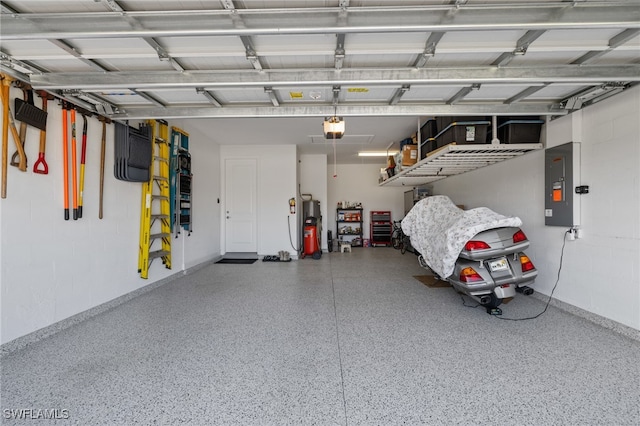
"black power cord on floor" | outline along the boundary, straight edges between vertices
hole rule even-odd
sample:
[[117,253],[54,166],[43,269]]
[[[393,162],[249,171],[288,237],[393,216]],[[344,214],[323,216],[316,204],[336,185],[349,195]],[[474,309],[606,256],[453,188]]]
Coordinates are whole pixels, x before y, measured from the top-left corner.
[[[547,310],[553,295],[559,282],[562,266],[563,262],[564,250],[566,243],[566,236],[570,233],[572,229],[568,229],[563,235],[563,242],[561,250],[560,263],[557,275],[557,279],[548,300],[545,305],[544,310],[534,316],[522,318],[505,318],[498,315],[491,315],[497,318],[502,320],[511,321],[521,321],[535,319],[539,317],[544,314]],[[484,305],[479,304],[473,305],[467,305],[465,300],[462,294],[459,294],[462,300],[463,306],[471,308],[476,308]]]
[[483,305],[478,303],[474,305],[467,305],[463,295],[462,293],[458,293],[462,301],[463,306],[470,308],[476,308]]
[[502,320],[511,321],[521,321],[535,319],[539,317],[544,314],[547,310],[553,295],[559,282],[563,263],[563,258],[566,241],[566,236],[573,230],[569,228],[563,235],[563,242],[561,250],[560,262],[557,275],[557,279],[547,301],[543,310],[539,313],[534,316],[522,318],[505,318],[498,316],[494,316],[497,318]]

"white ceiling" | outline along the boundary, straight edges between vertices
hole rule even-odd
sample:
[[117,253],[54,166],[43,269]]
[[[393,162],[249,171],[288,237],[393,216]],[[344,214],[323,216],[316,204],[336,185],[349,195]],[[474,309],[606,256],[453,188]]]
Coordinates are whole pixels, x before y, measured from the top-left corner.
[[203,1],[93,0],[51,1],[2,1],[0,19],[2,72],[93,111],[119,120],[149,118],[190,119],[186,130],[199,128],[220,144],[298,144],[301,153],[334,153],[332,141],[323,140],[322,118],[336,113],[346,119],[346,135],[336,143],[337,163],[382,162],[356,157],[358,150],[382,150],[417,131],[420,122],[437,115],[563,115],[599,99],[585,94],[596,89],[607,96],[640,81],[640,0],[603,1],[405,0],[233,0]]

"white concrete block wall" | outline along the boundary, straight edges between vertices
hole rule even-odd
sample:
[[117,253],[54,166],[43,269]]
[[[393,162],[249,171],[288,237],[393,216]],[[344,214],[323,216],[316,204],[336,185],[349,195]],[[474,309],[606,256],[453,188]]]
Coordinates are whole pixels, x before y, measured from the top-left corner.
[[[546,127],[546,142],[549,147],[573,141],[581,143],[581,182],[575,184],[589,185],[591,193],[577,197],[581,205],[581,221],[585,239],[567,241],[560,281],[553,296],[559,300],[633,328],[640,329],[640,183],[640,88],[636,87],[571,115],[549,122]],[[456,177],[434,183],[434,193],[450,195],[455,202],[470,207],[487,206],[501,213],[520,216],[524,223],[523,228],[531,241],[531,247],[527,251],[540,273],[533,288],[544,294],[550,294],[556,279],[565,228],[544,226],[544,152],[540,151]]]
[[[14,167],[8,167],[8,198],[0,200],[0,343],[7,342],[97,306],[178,272],[183,264],[190,266],[211,258],[220,251],[218,239],[212,237],[219,221],[214,220],[210,226],[201,226],[200,231],[206,236],[206,243],[199,242],[197,250],[183,249],[200,238],[193,236],[192,240],[178,240],[173,243],[173,270],[168,270],[157,259],[152,265],[148,280],[140,279],[137,270],[140,210],[141,184],[115,180],[113,172],[113,125],[107,126],[107,142],[104,193],[104,219],[98,219],[99,166],[102,125],[96,118],[89,119],[83,215],[82,219],[65,221],[63,213],[62,148],[62,112],[57,102],[50,102],[48,110],[46,158],[49,168],[49,175],[34,174],[31,169],[38,156],[39,130],[29,127],[27,134],[26,148],[29,169],[25,174]],[[195,164],[202,182],[217,182],[219,174],[216,167],[203,167],[197,158]],[[198,211],[209,208],[210,202],[194,203],[196,218],[205,216]],[[77,116],[77,140],[81,141],[82,117]],[[199,134],[193,144],[209,141]],[[21,92],[13,89],[10,98],[21,96]],[[214,156],[217,148],[213,144],[208,152]],[[10,156],[15,149],[10,136]],[[76,157],[80,160],[80,141]]]

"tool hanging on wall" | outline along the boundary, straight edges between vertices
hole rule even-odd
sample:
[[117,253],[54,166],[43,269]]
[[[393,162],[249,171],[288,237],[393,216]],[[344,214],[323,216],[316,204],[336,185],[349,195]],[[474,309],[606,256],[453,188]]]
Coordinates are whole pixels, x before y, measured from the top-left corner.
[[87,115],[91,115],[90,112],[85,110],[78,107],[78,110],[81,114],[83,119],[82,142],[81,152],[80,169],[80,176],[78,206],[78,218],[82,218],[83,204],[84,183],[85,171],[86,156],[87,136],[87,127],[88,129]]
[[73,206],[73,219],[76,220],[78,219],[78,194],[77,171],[77,161],[76,142],[77,144],[76,135],[76,110],[73,106],[70,111],[71,123],[71,156],[72,184]]
[[[29,103],[33,104],[33,98],[30,86],[18,81],[15,85],[19,88],[22,89],[23,93],[24,103]],[[24,151],[25,148],[27,127],[27,123],[21,120],[19,128],[19,137],[21,146]],[[10,165],[18,168],[20,164],[19,159],[20,155],[17,149],[11,157]],[[17,97],[15,100],[15,109],[16,119],[18,119],[18,110],[20,106],[19,101],[21,100]],[[25,154],[25,162],[27,160]]]
[[[17,147],[17,151],[13,154],[10,165],[19,167],[22,171],[26,171],[27,161],[25,150],[26,136],[28,126],[32,126],[44,131],[46,128],[46,123],[48,114],[46,109],[40,109],[35,106],[32,87],[28,84],[16,80],[15,85],[23,91],[23,100],[19,98],[15,98],[15,120],[20,121],[20,128],[18,136],[21,145]],[[22,168],[24,160],[24,170]]]
[[99,219],[103,219],[103,205],[104,183],[104,168],[105,164],[106,142],[106,124],[111,123],[111,120],[105,117],[99,116],[98,118],[102,123],[101,151],[100,162],[100,177],[99,200]]
[[15,119],[21,122],[37,128],[40,130],[45,130],[46,128],[47,112],[36,107],[34,103],[32,88],[31,86],[25,83],[19,82],[17,86],[25,92],[25,99],[24,101],[18,98],[15,99]]
[[69,220],[69,199],[68,176],[68,165],[69,161],[68,144],[68,111],[69,107],[67,101],[62,101],[62,131],[63,153],[63,183],[64,205],[64,216],[65,220]]
[[8,134],[10,129],[19,154],[20,160],[17,167],[22,171],[26,171],[26,156],[20,142],[20,138],[16,129],[9,103],[10,101],[10,86],[14,79],[4,74],[0,74],[1,83],[0,92],[3,109],[2,150],[2,184],[0,194],[0,198],[6,198],[7,194],[8,150]]
[[[40,130],[40,136],[39,149],[38,160],[34,164],[33,168],[33,172],[39,174],[48,174],[48,165],[45,160],[46,136],[46,125],[45,128]],[[39,95],[42,99],[42,111],[47,113],[47,106],[48,100],[54,99],[53,95],[50,94],[44,91],[40,91]]]
[[2,81],[4,90],[3,93],[3,104],[5,104],[7,109],[7,114],[6,118],[16,146],[19,156],[18,169],[24,172],[27,170],[27,159],[20,138],[20,136],[16,128],[10,104],[10,86],[14,79],[8,76],[4,75]]
[[9,113],[8,102],[7,103],[9,86],[4,84],[5,80],[3,74],[0,86],[0,94],[3,107],[2,134],[2,175],[1,198],[6,198],[7,194],[7,183],[8,153],[8,117]]

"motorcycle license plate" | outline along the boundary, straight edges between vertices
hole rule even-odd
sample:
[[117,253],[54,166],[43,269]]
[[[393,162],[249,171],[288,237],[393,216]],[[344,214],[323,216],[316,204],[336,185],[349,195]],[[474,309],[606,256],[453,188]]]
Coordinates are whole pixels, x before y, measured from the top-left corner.
[[489,261],[489,268],[491,272],[501,271],[508,270],[509,268],[508,262],[506,258],[502,258],[498,259]]

